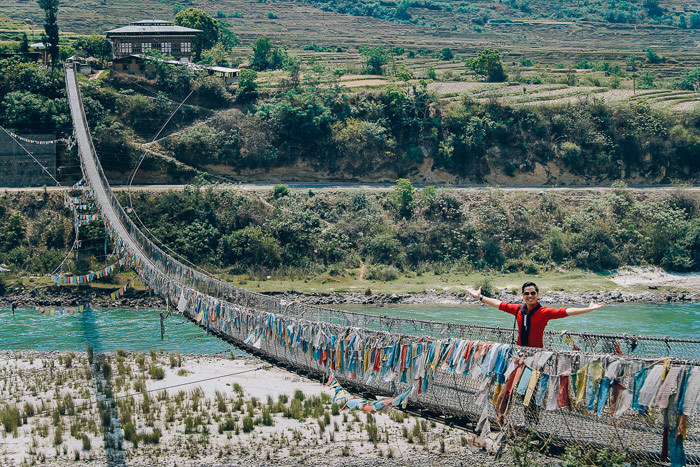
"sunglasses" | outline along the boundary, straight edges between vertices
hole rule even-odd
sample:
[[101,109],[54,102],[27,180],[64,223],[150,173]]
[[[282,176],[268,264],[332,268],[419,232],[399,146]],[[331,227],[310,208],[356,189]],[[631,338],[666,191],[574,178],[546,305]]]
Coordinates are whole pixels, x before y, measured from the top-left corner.
[[523,292],[523,295],[526,296],[531,296],[529,295],[533,296],[537,295],[537,292]]

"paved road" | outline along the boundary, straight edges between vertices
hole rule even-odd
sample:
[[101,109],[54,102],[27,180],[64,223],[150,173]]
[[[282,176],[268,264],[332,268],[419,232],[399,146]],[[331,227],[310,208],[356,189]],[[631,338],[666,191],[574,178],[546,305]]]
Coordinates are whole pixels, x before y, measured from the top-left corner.
[[[389,184],[355,183],[309,183],[292,181],[294,182],[238,183],[215,185],[216,189],[258,190],[271,189],[275,186],[281,184],[293,189],[336,190],[340,189],[359,190],[389,190],[395,185]],[[553,191],[557,192],[576,191],[607,191],[619,189],[607,186],[571,186],[567,187],[535,186],[523,187],[503,186],[457,185],[455,186],[436,186],[437,189],[445,189],[482,191],[492,189],[498,189],[506,191]],[[131,187],[131,191],[156,191],[181,190],[186,186],[193,185],[174,184],[170,185],[160,184],[152,185],[135,185]],[[632,186],[627,189],[639,191],[670,191],[678,189],[678,187],[670,186]],[[39,192],[43,191],[44,187],[0,187],[0,192]],[[112,191],[125,191],[129,187],[118,185],[112,185]],[[700,191],[700,186],[683,187],[683,189],[693,191]],[[61,187],[46,187],[46,191],[55,191],[65,189]],[[415,185],[416,188],[422,188],[422,185]]]

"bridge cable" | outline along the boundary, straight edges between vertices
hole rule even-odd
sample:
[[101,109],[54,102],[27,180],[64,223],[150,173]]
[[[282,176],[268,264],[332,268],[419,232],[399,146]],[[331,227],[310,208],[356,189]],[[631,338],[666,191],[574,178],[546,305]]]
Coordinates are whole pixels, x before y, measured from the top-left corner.
[[47,174],[53,179],[57,186],[62,187],[62,185],[44,165],[39,162],[34,155],[21,144],[17,138],[16,138],[7,130],[4,127],[0,126],[0,128],[18,144]]
[[[129,206],[134,216],[142,228],[159,244],[181,260],[203,273],[213,277],[213,275],[208,271],[193,263],[172,249],[155,235],[143,222],[134,208],[133,209],[132,193],[131,189],[135,176],[146,156],[148,149],[144,149],[141,158],[133,170],[128,183],[127,188],[129,200]],[[171,114],[152,139],[151,142],[156,141],[162,132],[178,110],[181,108],[194,91],[193,89]]]
[[[19,140],[15,137],[6,129],[0,125],[0,129],[13,139],[15,143],[21,147],[42,169],[44,171],[53,179],[57,186],[64,188],[63,186],[53,175],[28,149],[21,144]],[[77,245],[78,240],[77,235],[70,249],[59,265],[50,273],[48,277],[56,273],[65,263]],[[17,303],[38,288],[44,285],[45,279],[44,277],[36,286],[20,295],[15,301]]]

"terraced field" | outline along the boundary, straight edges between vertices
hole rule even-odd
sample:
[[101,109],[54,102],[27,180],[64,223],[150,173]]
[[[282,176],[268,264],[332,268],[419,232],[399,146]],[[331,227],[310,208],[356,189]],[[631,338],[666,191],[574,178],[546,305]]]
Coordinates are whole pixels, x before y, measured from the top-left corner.
[[[492,22],[480,29],[468,20],[471,13],[441,10],[409,9],[415,19],[417,12],[424,16],[420,24],[405,24],[369,17],[361,17],[324,11],[303,2],[287,0],[265,3],[254,0],[198,0],[187,3],[215,14],[218,10],[228,17],[235,12],[238,17],[225,19],[242,41],[242,45],[232,51],[233,62],[245,65],[251,52],[250,44],[265,34],[301,59],[307,70],[320,68],[345,70],[339,84],[349,92],[372,91],[393,82],[399,86],[407,83],[392,78],[362,75],[362,58],[357,49],[363,45],[395,46],[416,53],[411,59],[406,53],[392,57],[388,67],[408,70],[414,77],[409,84],[427,78],[431,88],[447,100],[456,99],[466,91],[479,100],[498,99],[517,105],[560,104],[594,97],[611,102],[644,101],[655,107],[676,111],[694,110],[700,101],[700,93],[667,89],[675,79],[687,70],[700,66],[700,30],[648,24],[619,24],[591,21],[558,20],[532,17],[518,13],[506,22]],[[175,0],[75,0],[62,3],[58,14],[64,38],[72,37],[66,31],[81,33],[101,32],[129,21],[150,17],[172,18]],[[19,22],[35,38],[44,19],[35,3],[24,0],[4,0],[0,26],[0,41],[17,37]],[[485,47],[501,49],[507,73],[517,81],[534,84],[490,84],[481,82],[465,68],[463,60]],[[633,83],[624,70],[626,59],[633,55],[642,58],[643,71],[653,76],[659,89],[633,90]],[[618,78],[590,69],[575,69],[576,64],[587,63],[597,66],[606,62],[623,68],[623,75]],[[276,88],[285,73],[278,71],[260,74],[259,82],[263,87]],[[650,47],[664,56],[664,61],[653,64],[643,60],[645,49]],[[456,59],[449,61],[439,60],[437,53],[444,47],[451,47]],[[679,10],[680,6],[670,1],[664,7],[669,11]],[[504,13],[501,4],[488,6],[495,12]],[[533,6],[542,11],[541,0],[533,0]],[[428,79],[431,68],[437,80]],[[477,1],[482,9],[491,4]],[[577,86],[569,86],[571,74]]]
[[[458,54],[472,55],[484,47],[494,47],[503,51],[507,62],[516,62],[524,57],[545,66],[552,66],[560,62],[573,63],[581,60],[622,62],[632,54],[643,55],[645,49],[650,47],[668,58],[665,63],[649,66],[652,71],[668,76],[678,76],[683,70],[700,65],[700,30],[686,29],[658,24],[623,24],[586,20],[562,20],[542,18],[513,11],[509,21],[491,21],[481,27],[471,22],[479,14],[490,11],[491,16],[504,14],[505,3],[482,1],[460,13],[463,2],[445,1],[454,8],[450,11],[410,7],[408,12],[415,18],[421,19],[420,24],[405,24],[368,17],[360,17],[324,11],[302,2],[292,1],[261,2],[257,0],[192,0],[181,5],[200,7],[214,15],[218,11],[229,16],[235,12],[240,17],[226,19],[246,47],[265,34],[275,42],[297,50],[313,43],[334,50],[338,47],[356,52],[359,45],[401,46],[411,50],[437,52],[448,46]],[[59,23],[63,31],[72,31],[85,34],[93,32],[101,33],[113,27],[146,17],[172,18],[176,0],[73,0],[60,4]],[[35,2],[24,0],[2,0],[2,12],[15,20],[31,19],[37,26],[43,23],[43,15]],[[667,11],[687,10],[688,5],[670,0],[663,4]],[[541,10],[547,6],[543,0],[532,0],[532,4]],[[557,9],[578,3],[565,1],[551,7]],[[450,64],[444,64],[439,70],[450,70]],[[343,56],[326,57],[342,62]]]

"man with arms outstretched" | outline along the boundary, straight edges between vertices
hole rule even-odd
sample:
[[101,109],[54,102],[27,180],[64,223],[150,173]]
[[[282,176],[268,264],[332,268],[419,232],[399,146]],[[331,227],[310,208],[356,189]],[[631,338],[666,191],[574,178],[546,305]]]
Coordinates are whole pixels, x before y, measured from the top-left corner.
[[592,300],[587,308],[564,308],[556,309],[541,306],[538,301],[539,290],[536,284],[532,282],[526,282],[522,287],[524,304],[507,303],[481,294],[481,286],[478,290],[466,289],[473,297],[486,304],[497,308],[515,316],[519,329],[517,345],[542,348],[543,344],[543,336],[545,328],[549,320],[584,314],[602,308],[606,303],[596,303]]

